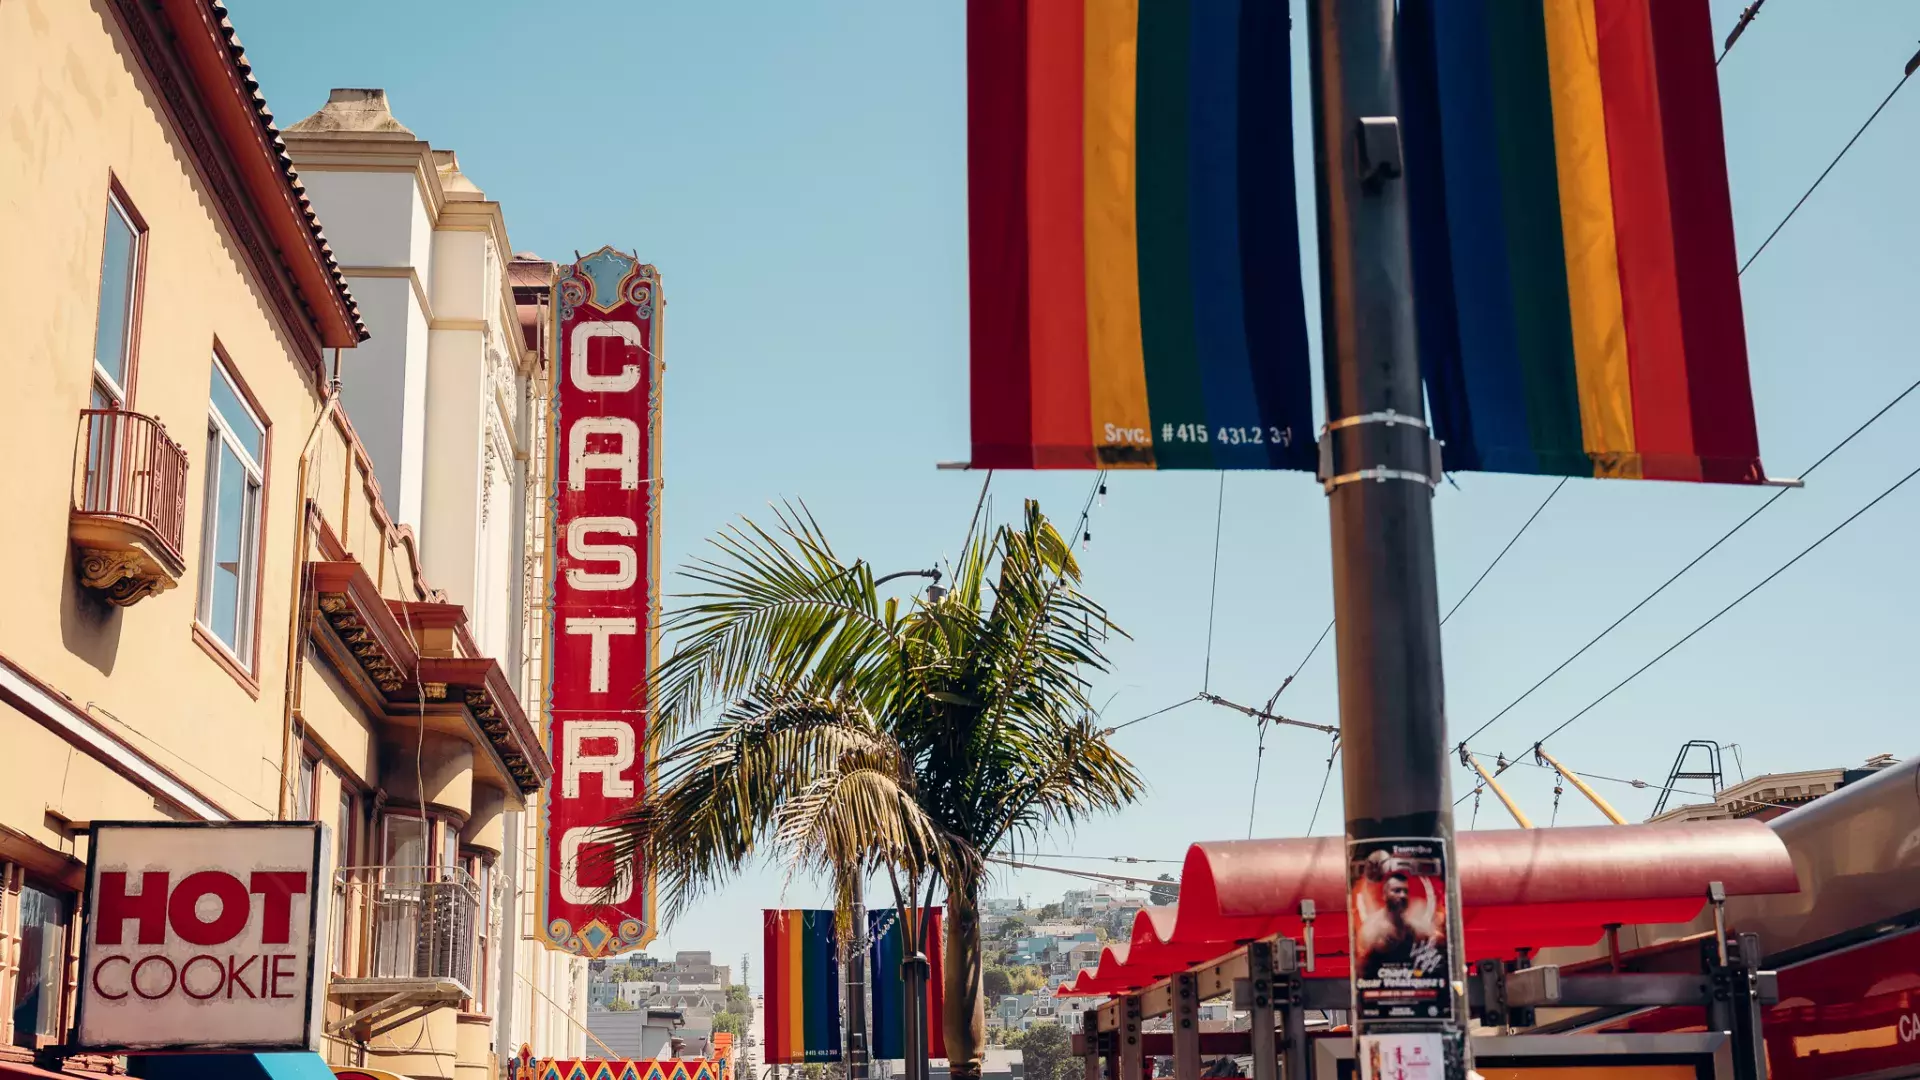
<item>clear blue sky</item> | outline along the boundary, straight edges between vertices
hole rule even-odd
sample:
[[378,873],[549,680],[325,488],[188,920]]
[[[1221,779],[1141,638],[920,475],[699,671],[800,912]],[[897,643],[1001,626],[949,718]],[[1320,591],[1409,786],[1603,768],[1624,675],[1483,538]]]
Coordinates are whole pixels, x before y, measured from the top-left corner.
[[[400,119],[436,147],[456,149],[466,172],[504,207],[513,244],[553,259],[613,242],[660,266],[669,304],[664,565],[679,565],[730,517],[765,513],[769,500],[804,498],[844,551],[884,568],[920,567],[957,549],[982,478],[932,467],[968,455],[963,0],[816,0],[746,5],[676,2],[577,4],[542,20],[528,4],[228,1],[258,77],[283,123],[317,109],[331,86],[384,86]],[[1893,497],[1550,744],[1574,768],[1659,781],[1686,738],[1740,743],[1747,772],[1855,764],[1873,753],[1913,754],[1920,482]],[[1920,90],[1908,87],[1742,282],[1764,459],[1774,475],[1795,474],[1920,373],[1911,319],[1920,280],[1920,219],[1912,212]],[[1445,630],[1449,712],[1457,733],[1476,727],[1771,493],[1767,491],[1574,480]],[[1908,0],[1774,0],[1720,69],[1739,248],[1751,252],[1900,75],[1920,33],[1920,14]],[[1201,686],[1218,474],[1117,474],[1091,523],[1088,585],[1129,632],[1096,696],[1119,721],[1189,696]],[[1920,462],[1920,394],[1476,742],[1516,754]],[[1327,518],[1320,489],[1302,474],[1228,475],[1211,686],[1231,699],[1264,702],[1330,618]],[[1153,786],[1146,802],[1040,850],[1177,859],[1191,840],[1245,836],[1255,764],[1252,723],[1227,711],[1195,704],[1118,736]],[[1442,605],[1460,595],[1550,489],[1552,479],[1466,475],[1436,498]],[[767,869],[721,892],[654,946],[758,954],[758,908],[816,903],[820,890]],[[1328,751],[1322,735],[1281,730],[1270,735],[1254,824],[1262,836],[1305,830]],[[1092,474],[1000,474],[993,481],[994,511],[1005,518],[1029,495],[1071,520]],[[1283,713],[1327,723],[1336,717],[1331,641],[1281,700]],[[1542,822],[1551,816],[1551,774],[1523,767],[1509,774],[1518,797]],[[1028,871],[998,880],[993,891],[1053,898],[1068,880]],[[1631,818],[1650,811],[1653,793],[1600,785]],[[1715,26],[1725,34],[1745,0],[1714,0]],[[1570,790],[1557,820],[1599,820]],[[1337,775],[1317,831],[1339,829]],[[1507,824],[1489,796],[1478,823]]]

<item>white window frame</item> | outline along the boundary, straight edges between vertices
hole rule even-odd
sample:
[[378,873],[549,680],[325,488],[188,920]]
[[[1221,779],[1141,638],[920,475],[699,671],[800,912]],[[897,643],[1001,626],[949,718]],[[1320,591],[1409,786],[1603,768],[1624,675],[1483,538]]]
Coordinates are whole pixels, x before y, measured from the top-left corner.
[[[118,218],[132,236],[124,300],[125,321],[121,337],[123,377],[131,372],[133,364],[134,323],[138,315],[136,301],[139,291],[142,248],[146,233],[115,192],[108,192],[109,217]],[[127,403],[126,388],[100,365],[97,353],[99,308],[99,299],[96,295],[96,336],[92,359],[92,386],[107,398],[109,408],[125,408]],[[107,243],[103,234],[101,272],[103,288],[107,269],[106,263]]]
[[[208,431],[205,495],[201,532],[200,584],[196,607],[196,622],[247,674],[252,675],[257,629],[255,624],[265,483],[264,468],[229,424],[209,395],[208,408]],[[219,490],[223,446],[241,463],[250,484],[249,495],[242,509],[242,549],[239,556],[239,587],[236,591],[235,642],[225,642],[211,624]],[[215,376],[224,380],[247,417],[257,426],[263,447],[267,425],[254,409],[218,354],[212,359]]]

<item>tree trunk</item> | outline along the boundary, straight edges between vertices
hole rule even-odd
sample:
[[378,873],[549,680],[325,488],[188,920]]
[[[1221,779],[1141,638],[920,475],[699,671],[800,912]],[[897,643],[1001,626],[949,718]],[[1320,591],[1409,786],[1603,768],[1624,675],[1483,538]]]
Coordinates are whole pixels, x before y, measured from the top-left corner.
[[983,984],[983,954],[978,902],[979,883],[975,879],[951,890],[948,901],[943,969],[943,1027],[952,1080],[977,1080],[982,1074],[986,1026]]

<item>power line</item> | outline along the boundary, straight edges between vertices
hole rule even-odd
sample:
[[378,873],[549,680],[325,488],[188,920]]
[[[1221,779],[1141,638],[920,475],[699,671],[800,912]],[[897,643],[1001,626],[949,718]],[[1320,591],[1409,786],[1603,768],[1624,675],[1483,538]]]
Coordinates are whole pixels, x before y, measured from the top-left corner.
[[[1613,783],[1644,790],[1663,788],[1664,784],[1639,779],[1623,778],[1579,770],[1568,769],[1569,773],[1587,779]],[[1757,799],[1747,798],[1740,801],[1771,808],[1798,809],[1795,805],[1778,803]],[[1516,758],[1507,762],[1508,766],[1521,763],[1536,768],[1556,771],[1552,766],[1522,758]],[[1709,793],[1673,788],[1674,793],[1712,800],[1718,797],[1717,793]]]
[[1902,77],[1795,204],[1754,253],[1742,265],[1739,271],[1742,275],[1767,248],[1774,239],[1829,175],[1920,66],[1920,51],[1907,62]]
[[[1792,489],[1783,487],[1634,605],[1458,743],[1456,749],[1484,732],[1653,600],[1774,504]],[[1808,478],[1836,454],[1920,387],[1920,380],[1915,380],[1822,455],[1800,475]]]
[[1250,799],[1247,839],[1253,838],[1258,792],[1263,764],[1265,740],[1268,728],[1267,722],[1263,721],[1258,724],[1258,734],[1256,754],[1256,763]]
[[1790,559],[1697,626],[1552,730],[1537,742],[1543,743],[1555,736],[1632,681],[1757,592],[1918,475],[1920,468],[1915,468],[1844,519]]
[[1134,887],[1147,886],[1160,886],[1177,883],[1129,876],[1078,870],[1016,860],[1000,856],[988,856],[987,861],[1014,868],[1044,871],[1094,881],[1116,883]]
[[1202,699],[1199,695],[1195,695],[1113,727],[1105,729],[1104,735],[1109,736],[1145,720],[1151,719]]
[[1340,744],[1336,736],[1326,764],[1326,769],[1306,834],[1311,837],[1327,790],[1334,764],[1339,754]]
[[1454,604],[1441,620],[1442,627],[1462,605],[1470,598],[1480,585],[1501,561],[1566,484],[1569,478],[1563,476],[1545,498],[1467,590]]
[[1307,653],[1296,667],[1293,673],[1287,677],[1286,683],[1293,681],[1304,669],[1306,665],[1316,653],[1318,649],[1335,626],[1335,619],[1330,619]]
[[1056,853],[1028,853],[1027,857],[1051,859],[1072,859],[1090,861],[1101,861],[1128,864],[1159,864],[1180,865],[1184,864],[1184,859],[1161,859],[1131,856],[1090,855],[1054,852]]
[[1220,473],[1216,517],[1216,531],[1214,541],[1212,570],[1206,642],[1205,662],[1203,668],[1203,693],[1210,688],[1211,654],[1217,602],[1217,589],[1219,562],[1224,506],[1224,489],[1226,474],[1224,470]]

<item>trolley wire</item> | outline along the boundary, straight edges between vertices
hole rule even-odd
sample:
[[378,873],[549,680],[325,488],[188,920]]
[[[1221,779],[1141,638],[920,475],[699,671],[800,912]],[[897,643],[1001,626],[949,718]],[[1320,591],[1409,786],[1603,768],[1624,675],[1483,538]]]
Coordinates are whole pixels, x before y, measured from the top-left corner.
[[1519,529],[1475,580],[1469,588],[1453,605],[1439,623],[1443,626],[1472,595],[1504,558],[1570,479],[1563,476]]
[[[1763,242],[1742,265],[1739,271],[1742,275],[1765,250],[1851,149],[1920,66],[1920,51],[1908,61],[1900,79],[1820,174]],[[1743,23],[1749,16],[1743,16]]]
[[1223,470],[1220,474],[1216,512],[1216,519],[1205,653],[1202,694],[1210,688],[1211,653],[1213,645],[1222,527],[1224,511],[1224,486],[1227,473]]
[[1740,604],[1779,577],[1793,566],[1920,474],[1920,467],[1916,467],[1845,518],[1795,555],[1631,673],[1587,705],[1562,722],[1537,741],[1536,745],[1554,737],[1713,624]]
[[[1483,733],[1665,591],[1793,489],[1782,487],[1634,605],[1595,635],[1490,718],[1458,742],[1456,750]],[[1920,379],[1910,384],[1823,454],[1801,474],[1803,479],[1810,476],[1835,455],[1920,387]]]

